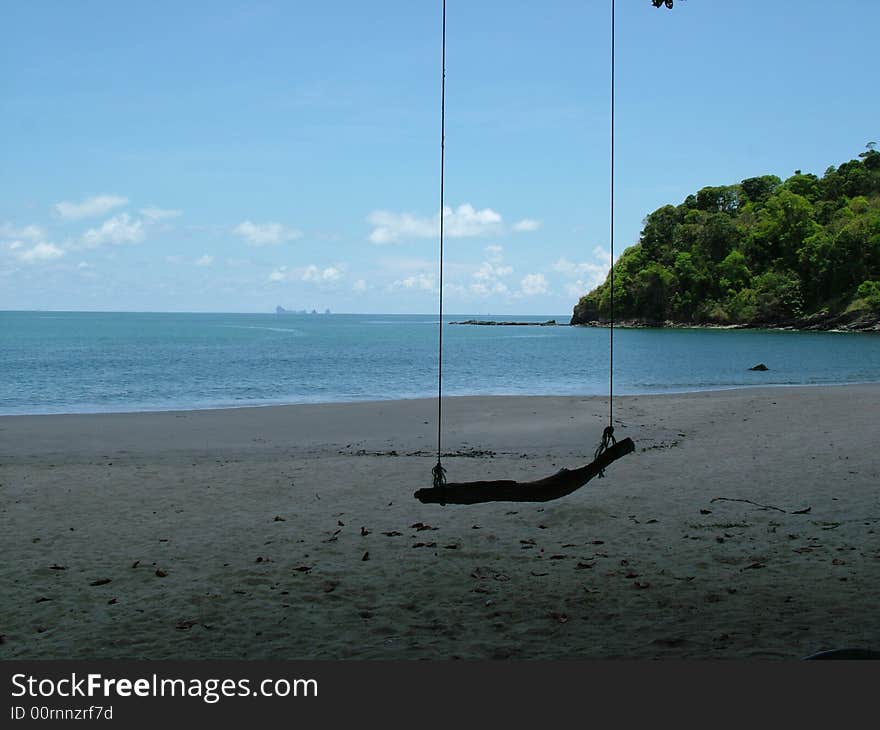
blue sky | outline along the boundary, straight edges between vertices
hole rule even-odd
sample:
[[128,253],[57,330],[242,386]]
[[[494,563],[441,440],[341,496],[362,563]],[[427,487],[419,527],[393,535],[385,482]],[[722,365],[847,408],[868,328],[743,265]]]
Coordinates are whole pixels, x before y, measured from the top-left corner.
[[[436,312],[439,191],[440,1],[314,2],[151,2],[9,0],[0,7],[0,309],[268,312],[277,305],[342,312]],[[445,311],[480,314],[563,314],[607,272],[609,237],[609,1],[448,1]],[[678,0],[673,11],[653,8],[648,0],[617,0],[616,252],[637,241],[644,215],[701,188],[767,173],[817,172],[854,157],[879,136],[876,43],[880,6],[875,0]]]

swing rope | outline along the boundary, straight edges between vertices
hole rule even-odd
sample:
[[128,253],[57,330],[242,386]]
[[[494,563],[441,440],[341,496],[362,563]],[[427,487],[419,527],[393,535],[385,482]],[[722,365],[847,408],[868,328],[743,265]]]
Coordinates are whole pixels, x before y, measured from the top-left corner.
[[441,462],[442,438],[442,364],[443,342],[443,263],[444,241],[444,212],[445,134],[445,88],[446,66],[446,0],[443,0],[442,6],[441,97],[441,143],[440,166],[440,221],[439,244],[439,312],[438,335],[438,381],[437,428],[437,462],[432,471],[432,481],[435,488],[444,486],[446,482],[445,470]]
[[[601,441],[595,452],[595,458],[598,459],[611,445],[616,444],[613,423],[613,385],[614,363],[614,220],[615,164],[615,35],[615,0],[611,0],[611,78],[610,101],[610,257],[611,261],[610,270],[609,371],[608,422],[604,430]],[[597,474],[599,478],[604,477],[604,469]]]
[[610,103],[610,262],[610,315],[609,348],[609,428],[613,435],[613,385],[614,363],[614,330],[615,318],[614,305],[615,301],[614,292],[615,279],[614,274],[614,239],[615,187],[615,61],[616,54],[615,49],[615,0],[611,0],[611,80]]

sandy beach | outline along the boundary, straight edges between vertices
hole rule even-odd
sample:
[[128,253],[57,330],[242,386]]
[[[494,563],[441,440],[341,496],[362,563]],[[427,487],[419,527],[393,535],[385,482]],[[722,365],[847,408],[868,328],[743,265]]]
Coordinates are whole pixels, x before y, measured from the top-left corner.
[[[833,647],[880,647],[880,488],[880,385],[752,389],[615,399],[617,435],[633,437],[638,450],[565,499],[543,504],[421,505],[411,494],[429,483],[435,456],[435,401],[421,400],[184,412],[0,417],[0,635],[0,658],[359,659],[717,658],[794,659]],[[608,415],[604,398],[548,397],[449,398],[444,404],[444,461],[450,480],[533,479],[590,461]]]

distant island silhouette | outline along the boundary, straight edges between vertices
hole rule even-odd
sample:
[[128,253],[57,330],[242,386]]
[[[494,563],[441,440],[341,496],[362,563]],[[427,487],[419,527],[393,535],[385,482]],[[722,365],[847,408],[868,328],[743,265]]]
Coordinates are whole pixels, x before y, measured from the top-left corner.
[[[290,310],[286,309],[280,305],[278,305],[275,310],[276,314],[282,315],[283,314],[294,314],[298,315],[311,314],[320,314],[317,310],[313,309],[309,311],[305,309],[299,310]],[[329,308],[324,310],[323,314],[328,315],[332,314]]]

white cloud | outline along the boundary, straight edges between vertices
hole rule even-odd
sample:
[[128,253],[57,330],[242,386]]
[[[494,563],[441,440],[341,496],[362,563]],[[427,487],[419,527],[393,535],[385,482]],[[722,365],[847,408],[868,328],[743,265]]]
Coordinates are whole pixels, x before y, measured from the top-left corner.
[[521,290],[524,295],[529,296],[533,296],[543,294],[547,292],[547,281],[543,274],[539,273],[537,274],[527,274],[521,281]]
[[105,194],[88,198],[78,203],[64,201],[57,203],[54,207],[56,214],[65,220],[77,220],[90,217],[97,217],[103,215],[116,208],[128,204],[128,199],[122,196]]
[[[611,262],[611,255],[609,250],[600,246],[595,246],[593,250],[593,256],[610,268]],[[618,252],[618,257],[619,257],[621,252]]]
[[[439,236],[440,220],[439,213],[430,218],[421,218],[409,213],[398,213],[378,210],[370,213],[367,220],[374,227],[369,236],[370,241],[377,244],[393,243],[403,238],[431,238]],[[463,204],[454,209],[448,206],[444,207],[444,234],[452,238],[470,237],[483,235],[497,231],[502,223],[502,216],[490,208],[478,210],[469,204]]]
[[541,225],[541,221],[530,219],[522,219],[513,225],[513,231],[518,232],[529,232],[538,230]]
[[46,237],[46,232],[42,227],[35,225],[29,225],[22,228],[17,228],[9,223],[4,223],[0,225],[0,238],[5,239],[22,239],[34,242],[44,241]]
[[289,278],[290,275],[288,271],[286,266],[281,266],[270,274],[268,278],[270,282],[271,281],[276,282],[283,281]]
[[182,211],[171,209],[163,209],[152,206],[150,207],[140,209],[139,212],[144,218],[147,223],[151,224],[178,217],[182,215]]
[[367,220],[374,228],[369,237],[370,241],[377,244],[393,243],[403,236],[417,237],[432,237],[437,235],[433,221],[418,218],[408,213],[398,214],[385,211],[375,211],[369,214]]
[[300,238],[302,234],[299,230],[293,229],[276,222],[256,223],[249,221],[244,221],[234,228],[232,232],[245,239],[248,244],[254,246],[263,246],[278,245],[284,242]]
[[493,294],[505,294],[509,292],[508,286],[502,281],[487,282],[478,281],[471,284],[470,291],[475,295],[484,297]]
[[368,288],[367,282],[363,279],[359,279],[354,282],[352,287],[353,291],[358,292],[365,292]]
[[322,269],[314,265],[309,265],[304,271],[301,277],[303,281],[318,283],[323,283],[337,281],[341,275],[339,270],[333,266]]
[[584,264],[580,265],[570,261],[564,257],[560,257],[553,265],[553,270],[568,275],[577,275]]
[[109,219],[102,224],[100,228],[93,228],[88,230],[81,236],[80,247],[89,248],[95,248],[107,243],[117,244],[138,243],[144,239],[143,222],[132,218],[125,212]]
[[464,204],[453,210],[447,207],[444,217],[444,230],[452,237],[465,237],[482,235],[497,229],[502,221],[501,215],[488,208],[478,211],[468,204]]
[[195,263],[197,266],[206,267],[211,266],[214,261],[214,256],[206,254],[197,259]]
[[606,270],[606,266],[602,264],[598,264],[591,262],[585,262],[577,263],[570,261],[564,257],[560,257],[553,265],[553,270],[559,273],[570,276],[579,276],[585,273],[591,273]]
[[473,275],[474,278],[480,280],[493,280],[499,277],[510,275],[513,271],[513,267],[508,265],[494,264],[490,262],[483,262]]
[[391,289],[401,289],[421,291],[433,291],[435,286],[434,278],[423,273],[420,273],[401,280],[397,280],[392,283]]
[[45,240],[46,234],[44,229],[35,225],[29,225],[22,228],[17,228],[11,224],[5,223],[0,226],[0,239],[6,239],[5,246],[15,259],[27,263],[46,262],[63,257],[66,252],[63,248]]
[[78,263],[76,268],[80,275],[81,276],[88,279],[97,279],[98,275],[95,270],[94,266],[84,261]]
[[65,255],[65,251],[52,243],[40,242],[30,248],[25,248],[21,246],[10,246],[14,251],[14,256],[19,260],[23,262],[32,263],[51,260],[59,258]]
[[342,278],[342,271],[337,267],[332,266],[321,268],[315,265],[310,265],[303,268],[290,269],[287,265],[282,265],[269,274],[269,281],[275,282],[299,280],[316,284],[325,284],[335,282]]
[[505,294],[509,292],[509,287],[501,279],[513,273],[513,267],[503,263],[503,247],[499,245],[490,245],[485,248],[488,260],[483,262],[472,274],[473,281],[470,285],[469,289],[472,294],[480,297],[484,297],[494,294]]
[[[570,261],[564,257],[559,258],[553,265],[553,270],[567,277],[577,278],[579,287],[583,288],[582,293],[596,287],[606,279],[610,266],[610,253],[601,247],[597,246],[593,250],[593,254],[596,260],[578,263]],[[566,290],[571,292],[570,285]]]
[[568,296],[574,298],[579,298],[583,296],[595,287],[596,285],[580,279],[573,282],[570,282],[565,285],[565,290]]
[[500,245],[488,245],[484,250],[486,254],[489,261],[494,263],[498,263],[502,260],[503,254],[503,247]]

